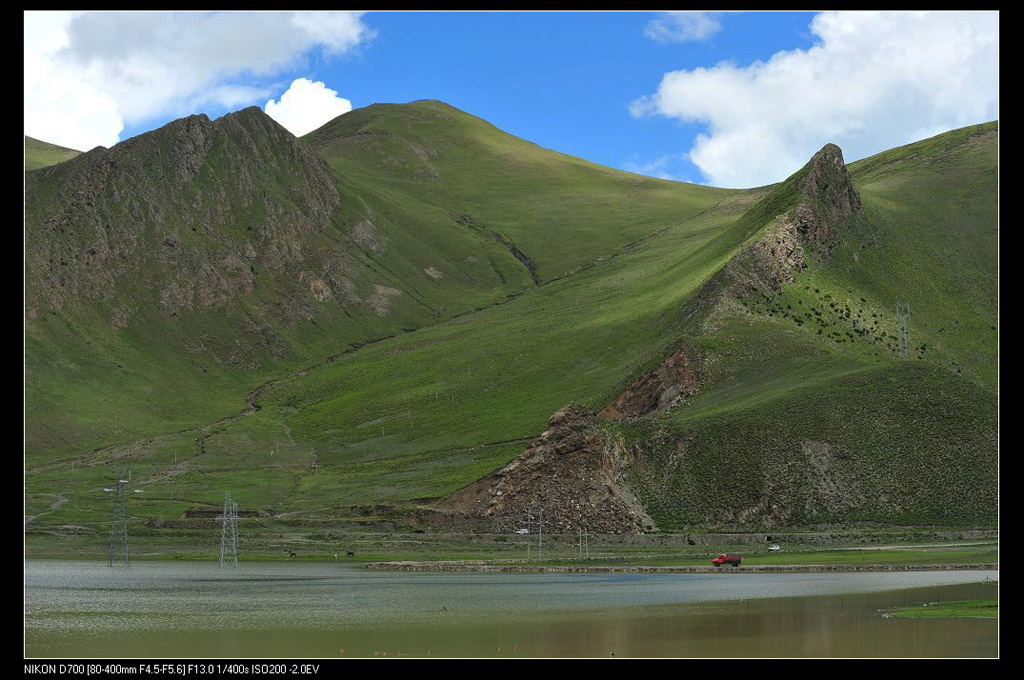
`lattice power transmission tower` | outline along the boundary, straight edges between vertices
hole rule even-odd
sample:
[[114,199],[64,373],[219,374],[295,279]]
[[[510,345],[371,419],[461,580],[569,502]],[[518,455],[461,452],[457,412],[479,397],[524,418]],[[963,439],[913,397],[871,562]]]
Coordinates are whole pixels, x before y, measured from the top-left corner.
[[105,488],[104,491],[114,493],[114,500],[111,524],[108,558],[108,566],[113,566],[115,562],[122,558],[126,567],[130,566],[130,549],[125,500],[125,492],[129,475],[128,471],[120,471],[117,476],[117,483],[115,489]]
[[900,324],[899,351],[900,358],[904,360],[908,359],[908,331],[907,322],[910,315],[910,310],[909,303],[898,303],[896,307],[896,315]]
[[532,533],[533,523],[533,517],[532,508],[528,508],[526,531],[527,538],[526,542],[527,548],[527,559],[530,559],[531,548],[532,544],[531,543],[532,539],[530,537]]
[[543,559],[543,537],[544,515],[544,508],[541,504],[539,512],[539,517],[537,520],[538,534],[538,538],[537,559]]
[[225,492],[225,502],[222,516],[217,518],[222,524],[222,531],[220,561],[221,568],[223,568],[226,562],[237,568],[237,533],[238,519],[237,504],[230,498],[230,492]]

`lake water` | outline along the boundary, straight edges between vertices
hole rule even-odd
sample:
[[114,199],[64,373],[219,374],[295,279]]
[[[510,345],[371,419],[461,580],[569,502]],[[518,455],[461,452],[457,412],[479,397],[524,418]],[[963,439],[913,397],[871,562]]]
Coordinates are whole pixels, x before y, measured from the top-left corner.
[[135,562],[130,569],[92,562],[32,560],[25,563],[25,656],[36,658],[104,657],[109,658],[229,657],[234,658],[335,658],[389,656],[481,657],[840,657],[992,657],[998,655],[998,624],[996,619],[895,619],[882,616],[883,610],[907,604],[995,596],[996,586],[980,582],[999,577],[995,571],[723,574],[503,574],[385,572],[328,563],[247,563],[234,570],[207,563]]

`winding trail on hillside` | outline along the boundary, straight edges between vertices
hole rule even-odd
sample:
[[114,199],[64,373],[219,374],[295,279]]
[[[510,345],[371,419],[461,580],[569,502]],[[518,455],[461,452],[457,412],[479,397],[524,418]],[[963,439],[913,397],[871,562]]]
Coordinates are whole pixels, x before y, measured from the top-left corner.
[[53,513],[69,500],[67,497],[59,494],[39,494],[44,496],[57,498],[54,502],[50,504],[48,510],[35,515],[24,515],[24,522],[25,526],[39,517]]

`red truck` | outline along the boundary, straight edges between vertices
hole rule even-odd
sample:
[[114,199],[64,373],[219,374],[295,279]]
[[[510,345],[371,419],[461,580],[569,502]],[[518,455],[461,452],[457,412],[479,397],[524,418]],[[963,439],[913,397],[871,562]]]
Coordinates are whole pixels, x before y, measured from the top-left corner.
[[739,566],[742,560],[742,556],[734,555],[720,554],[719,556],[711,560],[714,565],[719,567],[725,564],[730,564],[733,566]]

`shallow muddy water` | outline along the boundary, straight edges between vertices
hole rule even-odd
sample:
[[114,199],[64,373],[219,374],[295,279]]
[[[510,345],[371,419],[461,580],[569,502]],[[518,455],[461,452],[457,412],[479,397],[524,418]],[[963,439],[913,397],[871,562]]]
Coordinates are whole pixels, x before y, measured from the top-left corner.
[[25,656],[32,657],[181,658],[185,657],[316,658],[403,656],[466,657],[865,657],[989,657],[998,655],[998,622],[994,619],[896,619],[883,616],[884,610],[908,604],[995,596],[996,586],[980,582],[999,577],[995,571],[726,574],[503,574],[385,572],[332,564],[249,563],[233,570],[206,563],[135,562],[130,569],[76,561],[32,560],[25,563]]

